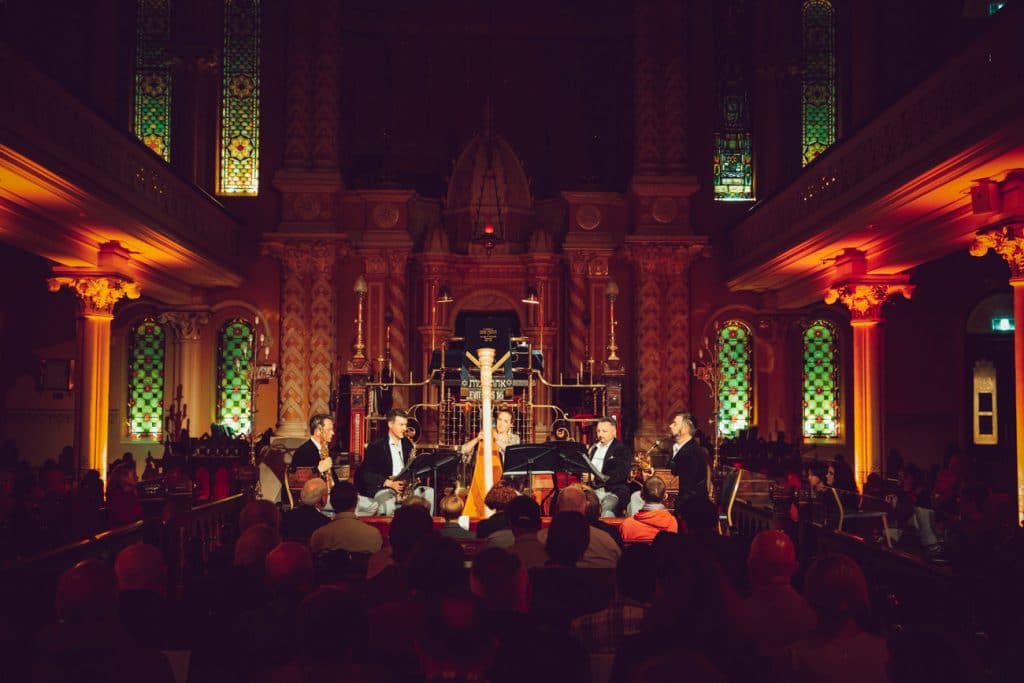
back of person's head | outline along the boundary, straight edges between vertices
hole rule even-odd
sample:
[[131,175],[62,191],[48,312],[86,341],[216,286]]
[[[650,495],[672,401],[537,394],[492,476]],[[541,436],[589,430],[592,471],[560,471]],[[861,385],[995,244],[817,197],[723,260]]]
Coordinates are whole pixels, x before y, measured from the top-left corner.
[[423,496],[411,495],[406,497],[402,503],[403,507],[417,506],[426,510],[429,514],[431,511],[431,504],[429,500]]
[[245,505],[242,510],[239,517],[239,531],[243,533],[252,526],[259,524],[264,524],[276,529],[280,529],[280,513],[275,504],[267,500],[252,500]]
[[645,480],[641,495],[642,500],[646,503],[663,503],[665,498],[666,486],[664,480],[657,476],[650,476]]
[[331,504],[336,513],[355,511],[358,500],[358,492],[355,486],[351,483],[347,481],[341,481],[336,483],[330,493]]
[[413,633],[413,649],[417,656],[420,679],[428,681],[476,681],[489,680],[485,675],[493,665],[498,643],[490,629],[485,627],[483,610],[478,600],[467,594],[430,596],[424,603],[424,625]]
[[443,518],[448,522],[456,520],[462,515],[465,505],[462,499],[456,495],[447,495],[442,498],[439,504],[439,510]]
[[291,541],[286,541],[279,544],[267,554],[265,561],[265,578],[268,589],[272,592],[278,594],[302,595],[311,591],[315,585],[312,555],[308,547],[304,544]]
[[788,535],[781,531],[773,530],[767,530],[759,533],[752,541],[748,558],[748,565],[751,581],[755,584],[783,583],[788,584],[792,577],[797,567],[794,545]]
[[508,525],[515,532],[537,532],[542,526],[540,505],[530,496],[519,496],[506,507],[505,513]]
[[825,482],[828,471],[828,463],[824,461],[816,460],[809,465],[809,473],[815,476],[823,482]]
[[602,514],[602,508],[600,500],[594,490],[588,486],[581,489],[586,499],[586,510],[585,515],[589,521],[596,521],[600,519]]
[[558,512],[569,511],[577,512],[582,515],[586,515],[587,507],[587,498],[582,486],[572,485],[558,492],[557,509]]
[[422,538],[431,535],[433,531],[433,521],[428,511],[419,506],[403,506],[396,511],[389,529],[389,542],[392,549],[393,560],[397,563],[404,563],[409,557],[415,544]]
[[515,489],[509,485],[504,481],[500,481],[493,486],[490,491],[486,494],[484,502],[487,507],[499,512],[504,510],[518,495]]
[[236,542],[234,550],[234,566],[256,569],[262,569],[267,556],[281,541],[280,533],[277,529],[266,524],[256,524],[245,530]]
[[156,547],[142,543],[137,543],[126,547],[118,553],[114,567],[119,591],[147,591],[166,596],[168,576],[166,563],[162,554]]
[[58,619],[67,623],[95,623],[113,620],[116,612],[117,596],[117,580],[113,569],[107,564],[99,560],[91,559],[79,562],[60,576],[57,583],[55,599],[55,606]]
[[471,591],[482,600],[489,610],[527,612],[529,600],[529,580],[525,567],[519,557],[503,548],[489,548],[477,554],[474,559],[470,576]]
[[466,588],[466,577],[464,567],[465,558],[461,546],[453,539],[432,533],[417,541],[409,558],[407,576],[410,589],[420,595],[433,595],[457,592]]
[[326,492],[326,482],[319,478],[310,478],[303,486],[300,496],[302,505],[314,507],[320,505]]
[[619,559],[616,569],[616,586],[618,594],[623,597],[646,603],[651,602],[654,595],[656,571],[654,555],[654,550],[650,545],[630,545],[625,549]]
[[818,615],[819,625],[840,624],[853,620],[864,615],[869,607],[867,586],[863,572],[857,563],[846,555],[835,554],[823,556],[815,560],[808,569],[805,580],[805,598]]
[[694,594],[697,572],[697,563],[692,542],[684,541],[685,537],[661,531],[656,537],[652,547],[655,571],[655,593],[657,601],[660,605],[670,607],[676,610],[690,609],[694,601]]
[[298,608],[296,615],[298,638],[297,642],[302,643],[303,651],[317,653],[331,652],[333,656],[364,651],[367,630],[364,626],[367,622],[366,609],[362,601],[349,592],[334,586],[325,586],[317,589],[305,597]]
[[552,518],[545,547],[550,559],[560,566],[574,567],[583,556],[590,542],[590,529],[588,521],[583,514],[577,511],[560,511]]

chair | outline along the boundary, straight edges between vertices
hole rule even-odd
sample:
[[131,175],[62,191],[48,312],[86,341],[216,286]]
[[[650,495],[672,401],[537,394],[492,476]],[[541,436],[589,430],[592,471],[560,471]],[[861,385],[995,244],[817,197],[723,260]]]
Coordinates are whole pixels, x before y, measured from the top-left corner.
[[721,507],[722,509],[719,516],[719,523],[720,527],[725,521],[725,532],[729,532],[733,527],[732,511],[739,489],[740,483],[742,478],[743,470],[734,468],[727,474],[722,487]]

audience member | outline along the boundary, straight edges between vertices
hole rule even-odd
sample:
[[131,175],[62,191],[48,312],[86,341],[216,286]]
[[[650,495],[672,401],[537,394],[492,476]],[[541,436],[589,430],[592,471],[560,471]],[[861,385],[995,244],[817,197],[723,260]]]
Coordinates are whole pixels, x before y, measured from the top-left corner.
[[[488,538],[494,533],[508,528],[504,510],[518,495],[514,488],[503,480],[495,484],[490,491],[486,494],[484,502],[487,507],[495,511],[493,515],[486,519],[482,519],[478,522],[476,534],[478,538]],[[510,534],[506,534],[501,547],[509,547],[513,540]]]
[[664,505],[666,490],[665,482],[659,476],[650,476],[645,481],[641,494],[644,504],[643,508],[632,517],[625,520],[622,525],[622,536],[624,541],[651,541],[661,531],[678,532],[678,520]]
[[[611,569],[615,567],[622,551],[609,534],[599,528],[590,527],[589,542],[583,557],[577,566],[584,568],[602,568]],[[556,505],[557,512],[570,511],[577,512],[585,518],[587,507],[587,498],[581,486],[570,486],[560,492]],[[538,540],[546,545],[548,537],[549,529],[542,529],[538,534]]]
[[626,548],[616,567],[616,595],[611,605],[602,610],[576,618],[571,622],[570,633],[588,652],[614,652],[625,637],[639,633],[648,613],[649,605],[653,596],[655,572],[654,551],[650,546],[637,545]]
[[107,523],[110,528],[117,528],[141,520],[143,512],[136,488],[137,477],[133,463],[123,463],[116,465],[110,475],[107,491]]
[[243,507],[239,516],[239,532],[243,533],[252,526],[258,524],[265,524],[276,530],[280,530],[281,526],[281,517],[280,512],[276,505],[266,500],[251,500]]
[[552,519],[546,539],[545,548],[549,558],[548,566],[576,567],[584,555],[589,544],[592,531],[587,521],[579,511],[563,511],[557,513]]
[[530,496],[519,496],[509,504],[506,510],[506,517],[515,542],[507,549],[518,557],[527,570],[537,567],[543,567],[550,559],[542,543],[537,537],[542,525],[540,506]]
[[123,627],[138,644],[167,650],[175,626],[171,621],[171,609],[167,600],[168,578],[167,566],[162,553],[155,547],[141,542],[126,547],[118,554],[114,566],[118,587],[118,616]]
[[328,490],[326,482],[317,476],[308,480],[303,486],[300,496],[300,505],[294,509],[286,511],[282,516],[282,537],[308,543],[314,532],[326,525],[330,521],[322,512],[328,500]]
[[355,513],[358,497],[358,493],[354,485],[346,481],[339,481],[330,493],[331,504],[335,511],[335,519],[312,533],[309,543],[312,554],[342,550],[351,553],[374,553],[380,550],[383,543],[381,534],[376,528],[358,519]]
[[453,538],[474,538],[473,534],[459,525],[458,520],[462,515],[464,508],[464,502],[459,496],[453,495],[447,495],[442,498],[439,505],[439,511],[445,520],[439,531],[441,536]]
[[621,549],[625,546],[623,540],[619,527],[603,521],[603,518],[608,516],[607,510],[603,509],[603,504],[598,494],[592,487],[581,484],[576,484],[583,492],[586,498],[586,508],[585,515],[591,527],[596,529],[600,529],[609,535]]
[[388,544],[370,558],[367,573],[368,581],[366,585],[367,603],[371,605],[401,599],[408,594],[407,571],[407,563],[417,542],[433,534],[433,521],[429,513],[419,506],[401,506],[396,511],[389,529]]

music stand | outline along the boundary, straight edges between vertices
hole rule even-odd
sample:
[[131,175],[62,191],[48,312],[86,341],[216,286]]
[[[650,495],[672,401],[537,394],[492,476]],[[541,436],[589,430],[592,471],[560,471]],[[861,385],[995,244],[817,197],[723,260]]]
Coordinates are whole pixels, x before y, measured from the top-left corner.
[[413,480],[428,473],[432,473],[432,480],[434,488],[434,499],[432,507],[432,515],[436,515],[440,488],[438,476],[439,471],[453,469],[452,465],[458,463],[459,455],[454,451],[450,450],[422,451],[402,469],[394,478],[399,479],[409,478]]
[[587,472],[601,481],[607,478],[596,470],[587,456],[587,447],[584,443],[567,441],[554,441],[546,443],[513,445],[506,447],[504,455],[504,474],[511,475],[525,474],[529,477],[534,474],[552,474],[553,489],[540,502],[542,510],[547,500],[558,493],[558,478],[555,473],[580,474]]

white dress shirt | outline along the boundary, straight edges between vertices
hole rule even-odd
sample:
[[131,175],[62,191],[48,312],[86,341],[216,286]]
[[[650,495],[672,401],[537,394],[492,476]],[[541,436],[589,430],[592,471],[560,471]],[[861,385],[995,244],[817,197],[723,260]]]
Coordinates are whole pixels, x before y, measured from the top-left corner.
[[391,439],[389,439],[390,448],[392,457],[392,477],[398,474],[404,466],[403,453],[402,445],[400,441],[397,442]]
[[598,443],[591,459],[593,467],[599,472],[602,472],[604,461],[607,451],[610,446],[611,442],[606,443],[608,444],[602,444]]

